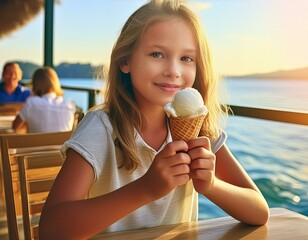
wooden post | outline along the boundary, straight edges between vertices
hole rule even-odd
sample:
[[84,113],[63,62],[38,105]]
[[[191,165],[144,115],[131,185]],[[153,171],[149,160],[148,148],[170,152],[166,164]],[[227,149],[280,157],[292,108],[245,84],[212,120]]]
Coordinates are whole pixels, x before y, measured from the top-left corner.
[[53,67],[53,14],[54,4],[53,0],[45,0],[45,18],[44,37],[44,66],[48,66]]

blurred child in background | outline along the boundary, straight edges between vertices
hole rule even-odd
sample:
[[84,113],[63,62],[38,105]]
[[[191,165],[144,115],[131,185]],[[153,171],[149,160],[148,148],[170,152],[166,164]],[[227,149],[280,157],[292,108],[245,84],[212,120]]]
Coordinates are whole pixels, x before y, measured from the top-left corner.
[[68,131],[72,130],[76,108],[75,104],[69,101],[65,101],[63,98],[63,93],[57,73],[50,67],[42,67],[35,71],[32,78],[32,82],[33,96],[30,96],[26,101],[24,106],[20,111],[13,123],[13,129],[18,132],[18,129],[24,128],[26,126],[28,132],[51,132]]

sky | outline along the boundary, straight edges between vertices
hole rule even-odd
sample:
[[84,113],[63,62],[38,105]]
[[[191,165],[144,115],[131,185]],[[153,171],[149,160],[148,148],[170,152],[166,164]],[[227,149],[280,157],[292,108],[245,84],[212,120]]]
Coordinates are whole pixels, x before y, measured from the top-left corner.
[[[191,0],[191,3],[200,17],[210,44],[216,68],[219,74],[226,75],[241,75],[299,68],[308,66],[308,0],[201,0],[197,1]],[[144,4],[147,0],[62,0],[54,7],[54,65],[64,62],[77,63],[90,63],[95,66],[108,63],[111,50],[121,28],[129,16],[139,7]],[[44,16],[42,12],[28,24],[4,38],[0,38],[0,64],[1,68],[6,61],[13,60],[27,61],[43,65],[43,40]]]

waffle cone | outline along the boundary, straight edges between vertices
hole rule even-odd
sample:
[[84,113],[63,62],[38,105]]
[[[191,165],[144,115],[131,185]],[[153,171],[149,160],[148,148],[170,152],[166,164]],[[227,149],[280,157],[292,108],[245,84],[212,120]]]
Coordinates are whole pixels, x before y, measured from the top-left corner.
[[170,117],[170,128],[172,137],[174,141],[178,140],[182,140],[187,141],[191,139],[197,138],[201,129],[203,123],[206,115],[202,113],[202,115],[196,117],[186,118],[180,118]]

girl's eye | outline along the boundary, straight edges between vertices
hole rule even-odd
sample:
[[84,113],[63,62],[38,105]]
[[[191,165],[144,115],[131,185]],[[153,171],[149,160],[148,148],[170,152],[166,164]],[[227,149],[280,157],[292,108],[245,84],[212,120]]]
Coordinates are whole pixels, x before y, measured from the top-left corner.
[[187,62],[191,62],[194,60],[190,57],[184,56],[186,57],[182,57],[181,60]]
[[155,53],[151,53],[151,57],[152,56],[155,58],[162,58],[163,57],[161,53],[157,52],[153,52]]

